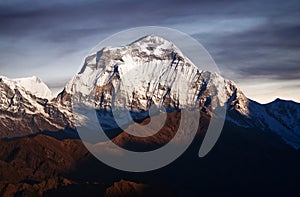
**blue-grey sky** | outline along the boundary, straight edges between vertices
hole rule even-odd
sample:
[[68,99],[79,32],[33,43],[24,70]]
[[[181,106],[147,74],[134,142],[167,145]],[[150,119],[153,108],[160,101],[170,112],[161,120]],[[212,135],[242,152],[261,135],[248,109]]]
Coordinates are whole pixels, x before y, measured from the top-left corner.
[[51,88],[61,87],[65,83],[76,73],[85,56],[95,45],[108,36],[119,31],[129,28],[149,25],[171,27],[186,33],[197,39],[210,53],[218,65],[224,77],[234,80],[238,84],[248,97],[264,103],[271,101],[278,97],[300,101],[300,1],[258,0],[241,1],[237,0],[223,1],[214,0],[196,1],[189,0],[181,1],[177,0],[125,1],[74,0],[70,1],[62,0],[43,1],[37,0],[0,0],[0,75],[4,75],[12,78],[36,75],[43,79]]

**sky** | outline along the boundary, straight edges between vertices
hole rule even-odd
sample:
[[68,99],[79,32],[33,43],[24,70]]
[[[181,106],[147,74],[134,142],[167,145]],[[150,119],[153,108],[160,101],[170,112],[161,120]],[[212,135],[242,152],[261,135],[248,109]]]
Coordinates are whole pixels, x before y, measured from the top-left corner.
[[76,0],[69,1],[63,0],[42,1],[34,0],[0,0],[0,74],[12,78],[34,76],[38,76],[52,89],[56,91],[74,76],[83,63],[84,58],[94,46],[107,37],[122,30],[142,26],[162,26],[176,29],[190,35],[201,43],[211,55],[217,64],[223,76],[234,81],[249,98],[264,103],[270,102],[278,97],[284,99],[300,102],[300,1],[258,0],[241,1],[237,0],[211,0],[197,1],[187,0],[183,1],[173,0],[130,1]]

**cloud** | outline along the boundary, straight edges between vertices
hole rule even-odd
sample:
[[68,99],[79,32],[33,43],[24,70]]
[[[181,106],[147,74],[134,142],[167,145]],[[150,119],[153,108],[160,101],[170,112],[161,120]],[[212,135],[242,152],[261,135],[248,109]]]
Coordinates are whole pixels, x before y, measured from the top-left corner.
[[[213,35],[206,37],[206,44],[209,50],[217,62],[220,66],[224,73],[230,73],[237,76],[229,76],[235,78],[256,77],[258,76],[283,80],[300,79],[300,36],[300,21],[294,21],[294,24],[276,23],[266,21],[265,23],[244,31],[235,33]],[[201,40],[202,34],[197,34],[193,36]]]
[[[295,80],[300,78],[300,36],[300,4],[295,0],[283,2],[278,0],[252,1],[248,0],[244,1],[234,0],[226,1],[208,0],[200,1],[188,0],[184,1],[176,0],[161,1],[157,0],[149,1],[127,0],[123,1],[75,0],[71,1],[63,0],[44,1],[32,0],[12,0],[0,2],[0,62],[1,74],[20,77],[34,74],[46,78],[45,81],[53,81],[55,77],[70,77],[78,67],[85,54],[100,41],[108,36],[121,30],[138,26],[154,25],[171,27],[192,35],[204,45],[218,64],[224,76],[239,82],[246,78],[251,78],[257,80],[262,80],[266,78],[278,81]],[[14,66],[14,73],[10,70]]]

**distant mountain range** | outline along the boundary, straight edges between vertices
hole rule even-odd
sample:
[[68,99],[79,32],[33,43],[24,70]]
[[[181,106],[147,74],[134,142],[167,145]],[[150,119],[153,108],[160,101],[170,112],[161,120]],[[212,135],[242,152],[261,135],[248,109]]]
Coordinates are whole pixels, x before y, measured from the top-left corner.
[[[40,195],[55,188],[78,184],[82,187],[100,187],[99,194],[105,195],[105,186],[99,186],[98,182],[94,184],[82,184],[81,179],[83,175],[76,171],[70,176],[66,174],[82,163],[88,162],[93,167],[100,167],[106,169],[92,158],[77,138],[76,129],[76,116],[72,111],[72,101],[81,102],[92,106],[100,112],[110,112],[113,106],[119,109],[125,109],[133,112],[143,123],[148,118],[143,114],[152,106],[163,106],[168,109],[182,109],[197,104],[202,114],[197,138],[202,139],[214,109],[220,106],[227,106],[227,112],[223,134],[212,155],[217,154],[220,158],[208,157],[210,162],[223,161],[225,166],[222,170],[220,180],[225,179],[226,170],[231,169],[225,157],[221,156],[220,149],[227,150],[228,159],[234,156],[233,161],[244,162],[247,155],[240,155],[239,148],[252,158],[253,154],[263,158],[256,158],[269,165],[269,158],[273,158],[278,164],[271,164],[277,171],[280,164],[285,167],[291,165],[291,169],[295,170],[299,155],[300,139],[300,104],[292,101],[286,101],[278,99],[268,104],[261,104],[247,98],[234,82],[223,78],[218,74],[200,70],[172,43],[160,37],[151,35],[142,38],[126,46],[118,47],[107,47],[86,57],[82,70],[73,78],[57,96],[53,96],[48,87],[38,77],[15,79],[9,79],[5,77],[0,77],[0,134],[2,151],[0,157],[0,169],[6,169],[0,172],[0,194],[5,194],[17,192],[36,192]],[[160,136],[155,136],[150,140],[130,138],[125,132],[119,132],[112,140],[116,143],[129,149],[137,147],[145,148],[165,144],[175,134],[178,121],[178,113],[171,110],[165,125]],[[111,116],[102,116],[105,127],[110,130],[118,129]],[[235,183],[241,179],[235,179],[238,173],[246,173],[244,178],[252,184],[255,182],[249,174],[242,170],[234,171],[230,180]],[[199,161],[188,153],[188,160],[194,159],[198,161],[190,168],[194,170],[197,163],[202,167],[215,168],[216,164],[210,165]],[[168,187],[154,190],[165,195],[172,194],[173,189]],[[148,181],[127,175],[123,177],[114,174],[112,179],[128,177],[143,182]],[[261,181],[265,181],[274,178],[268,170]],[[114,187],[122,187],[122,184],[133,187],[131,182],[122,181]],[[116,196],[118,192],[111,187],[107,192]],[[265,167],[254,167],[259,173],[264,173]],[[292,160],[293,164],[282,162],[286,158]],[[152,183],[155,179],[149,175],[148,182]],[[285,151],[274,156],[277,149]],[[240,193],[247,184],[241,183]],[[184,174],[179,173],[180,179],[185,180]],[[88,178],[93,177],[85,168]],[[271,151],[270,155],[266,154],[261,150]],[[290,178],[289,175],[279,173],[283,177]],[[216,180],[218,188],[223,184]],[[213,180],[208,180],[208,184],[214,184]],[[179,160],[175,166],[185,161]],[[195,175],[189,182],[199,177]],[[251,168],[250,162],[244,165]],[[198,191],[193,187],[192,192]],[[75,175],[77,181],[72,180]],[[53,181],[52,185],[46,181]],[[212,194],[219,193],[212,190]],[[166,174],[170,173],[166,168]],[[203,184],[204,180],[198,181]],[[269,190],[271,185],[266,186]],[[205,174],[203,170],[198,171]],[[110,169],[112,173],[116,172]]]

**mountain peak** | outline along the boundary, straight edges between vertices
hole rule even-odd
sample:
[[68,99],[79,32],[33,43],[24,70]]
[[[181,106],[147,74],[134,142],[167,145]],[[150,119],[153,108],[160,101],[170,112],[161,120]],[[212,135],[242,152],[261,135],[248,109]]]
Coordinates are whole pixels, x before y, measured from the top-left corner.
[[[174,108],[180,108],[189,107],[197,103],[197,105],[209,105],[214,102],[213,108],[224,105],[232,93],[230,88],[224,88],[227,83],[223,78],[215,73],[201,70],[197,67],[171,42],[161,37],[154,35],[147,35],[128,45],[115,47],[106,47],[92,54],[85,59],[85,63],[79,74],[66,86],[66,92],[72,94],[78,95],[78,99],[83,98],[95,93],[99,96],[96,105],[101,108],[109,109],[113,102],[116,106],[128,109],[146,110],[153,104],[158,106],[162,105]],[[113,90],[120,94],[120,98],[112,97]],[[89,101],[86,97],[84,100]]]
[[40,98],[45,98],[49,100],[50,100],[53,98],[51,90],[48,87],[39,77],[34,76],[30,77],[20,78],[11,79],[4,76],[0,76],[2,82],[2,79],[7,85],[13,89],[22,89],[31,93],[31,94],[36,96]]
[[31,76],[33,77],[29,77],[26,79],[34,81],[38,83],[43,83],[41,79],[40,78],[36,76]]
[[[170,109],[188,109],[195,104],[209,114],[218,107],[227,105],[230,112],[227,120],[242,127],[251,128],[260,128],[265,131],[271,130],[281,136],[286,142],[296,148],[300,147],[300,140],[293,140],[299,138],[298,135],[299,128],[292,125],[299,125],[299,110],[294,109],[296,106],[289,102],[282,102],[278,99],[269,105],[262,105],[248,99],[238,87],[232,81],[224,79],[220,75],[208,71],[200,70],[171,42],[155,35],[149,35],[139,39],[128,45],[116,47],[107,47],[87,57],[85,63],[81,72],[70,81],[66,87],[65,96],[71,95],[75,102],[95,107],[96,109],[110,111],[113,107],[133,111],[134,113],[148,110],[152,106],[163,106]],[[285,124],[290,121],[292,124]]]
[[277,98],[272,102],[289,102],[298,103],[292,100],[289,100],[278,98]]
[[172,44],[171,42],[164,38],[153,34],[151,34],[146,36],[139,38],[141,39],[138,39],[130,44],[131,45],[138,43],[148,43],[157,44],[168,43]]
[[148,52],[149,50],[150,54],[152,52],[157,54],[161,54],[158,52],[162,51],[167,50],[173,51],[182,55],[181,51],[170,41],[162,37],[152,34],[151,34],[138,39],[130,44],[128,46],[133,49],[139,49],[142,51]]
[[[183,54],[173,43],[161,37],[154,35],[147,35],[129,44],[129,45],[113,47],[111,46],[104,47],[98,51],[93,53],[89,55],[85,58],[85,62],[82,68],[78,74],[81,75],[88,75],[87,73],[91,74],[101,70],[103,71],[108,70],[113,73],[114,69],[114,66],[118,65],[131,64],[126,67],[131,68],[134,66],[143,64],[146,65],[150,62],[159,61],[164,61],[166,64],[166,61],[170,61],[169,64],[177,59],[180,63],[186,62],[190,66],[195,67],[191,61],[186,57]],[[66,91],[71,92],[69,85],[67,85]]]

